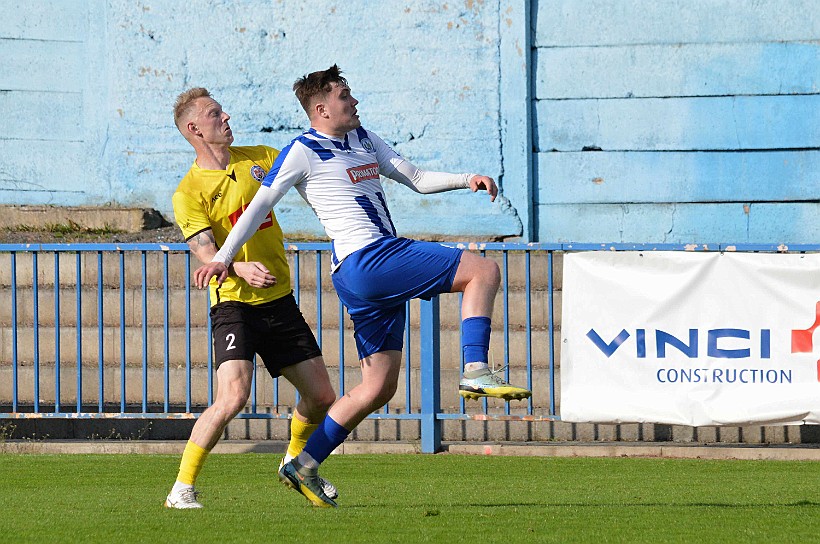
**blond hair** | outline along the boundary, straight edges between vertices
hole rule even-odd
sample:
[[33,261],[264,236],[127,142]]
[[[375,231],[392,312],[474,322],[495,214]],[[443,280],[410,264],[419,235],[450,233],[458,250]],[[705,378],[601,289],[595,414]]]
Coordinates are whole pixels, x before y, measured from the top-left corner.
[[199,98],[208,97],[208,98],[212,97],[207,89],[200,87],[195,88],[192,88],[182,93],[178,96],[174,106],[174,121],[179,130],[182,131],[180,124],[183,119],[186,118],[191,111],[195,100]]

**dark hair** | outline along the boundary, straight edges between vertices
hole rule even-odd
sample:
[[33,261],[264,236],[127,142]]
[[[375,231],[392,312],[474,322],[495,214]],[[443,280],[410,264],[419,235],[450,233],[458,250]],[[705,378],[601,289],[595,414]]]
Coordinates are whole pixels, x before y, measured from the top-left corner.
[[341,76],[341,69],[335,64],[326,70],[313,72],[299,78],[293,85],[293,90],[302,107],[310,117],[310,111],[312,99],[317,96],[324,95],[332,90],[332,83],[347,86],[347,82],[345,78]]

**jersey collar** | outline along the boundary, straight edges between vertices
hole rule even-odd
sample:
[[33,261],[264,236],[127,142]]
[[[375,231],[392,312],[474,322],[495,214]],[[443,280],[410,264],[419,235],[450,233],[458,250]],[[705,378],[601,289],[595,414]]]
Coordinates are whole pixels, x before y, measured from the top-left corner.
[[336,140],[331,137],[324,135],[320,133],[313,128],[308,129],[308,133],[320,139],[324,139],[330,141],[338,149],[344,151],[350,151],[352,150],[349,144],[348,134],[346,133],[343,141]]

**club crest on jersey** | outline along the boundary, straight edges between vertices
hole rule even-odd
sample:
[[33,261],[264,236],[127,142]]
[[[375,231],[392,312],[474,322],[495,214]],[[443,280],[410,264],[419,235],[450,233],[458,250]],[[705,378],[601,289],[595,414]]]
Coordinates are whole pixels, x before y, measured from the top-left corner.
[[266,174],[265,170],[261,167],[257,165],[253,165],[250,170],[251,175],[257,182],[262,182]]
[[379,180],[379,166],[375,163],[371,163],[365,165],[349,168],[346,170],[351,180],[354,184],[366,180]]
[[360,142],[364,150],[368,152],[374,152],[375,148],[375,147],[372,142],[368,137],[365,137],[360,140]]

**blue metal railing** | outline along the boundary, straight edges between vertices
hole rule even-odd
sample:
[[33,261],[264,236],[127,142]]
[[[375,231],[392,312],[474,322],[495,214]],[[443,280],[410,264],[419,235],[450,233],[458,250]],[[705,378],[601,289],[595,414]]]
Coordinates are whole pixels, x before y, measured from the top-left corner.
[[[193,418],[213,402],[213,360],[208,297],[191,295],[191,255],[186,244],[74,244],[0,245],[0,271],[0,309],[6,308],[3,336],[10,334],[11,346],[2,350],[0,372],[10,367],[11,379],[7,393],[0,387],[0,418]],[[801,252],[820,251],[820,245],[640,244],[528,244],[484,243],[455,245],[487,255],[499,262],[502,274],[500,319],[494,320],[494,346],[501,342],[505,377],[514,383],[525,383],[535,394],[527,403],[506,404],[496,400],[469,404],[455,394],[462,361],[457,341],[461,295],[447,295],[428,301],[407,303],[403,392],[369,418],[419,421],[423,452],[439,450],[444,420],[538,421],[559,419],[556,407],[556,369],[554,336],[557,326],[555,256],[566,251],[630,250]],[[341,304],[331,291],[329,278],[322,278],[331,245],[327,243],[286,244],[290,256],[294,295],[322,345],[327,322],[337,321],[337,333],[324,339],[325,357],[330,370],[338,370],[338,396],[344,395],[359,366],[355,354],[346,358],[346,349],[353,347],[351,327]],[[281,394],[279,381],[255,371],[250,403],[239,418],[287,419],[299,396],[290,388],[292,404]],[[50,327],[40,321],[53,323],[53,348],[41,354]],[[21,296],[30,293],[30,318],[21,315]],[[314,279],[304,277],[303,265],[313,259]],[[442,334],[448,334],[449,357],[442,360]],[[454,317],[441,321],[441,305],[446,303]],[[75,340],[76,350],[61,351],[61,342]],[[53,384],[41,373],[53,364]],[[73,317],[65,305],[73,298],[76,306]],[[63,362],[72,351],[76,353],[74,365]],[[337,338],[336,354],[329,353],[333,335]],[[49,261],[53,270],[51,286],[46,278]],[[51,319],[41,317],[49,306],[54,307]],[[65,296],[60,290],[75,289],[75,297]],[[324,296],[332,296],[337,306],[325,304]],[[73,279],[66,271],[73,255]],[[95,389],[83,375],[96,377]],[[20,273],[29,266],[30,280]],[[450,384],[445,384],[442,372],[448,373]],[[158,318],[151,310],[159,304]],[[97,306],[84,308],[84,300]]]

